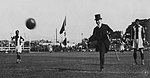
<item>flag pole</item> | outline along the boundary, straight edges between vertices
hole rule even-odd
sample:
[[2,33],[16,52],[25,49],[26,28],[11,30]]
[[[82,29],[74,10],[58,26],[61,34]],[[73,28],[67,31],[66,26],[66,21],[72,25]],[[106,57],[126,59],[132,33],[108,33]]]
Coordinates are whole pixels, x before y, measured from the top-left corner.
[[81,33],[81,43],[83,39],[83,33]]
[[[66,40],[66,44],[67,44],[66,32],[66,31],[65,29],[64,36]],[[66,45],[65,46],[66,49]]]
[[57,42],[57,27],[56,29],[56,44]]
[[[67,44],[67,36],[66,27],[65,29],[65,35],[66,43],[65,48]],[[66,15],[65,17],[65,24],[66,22]]]

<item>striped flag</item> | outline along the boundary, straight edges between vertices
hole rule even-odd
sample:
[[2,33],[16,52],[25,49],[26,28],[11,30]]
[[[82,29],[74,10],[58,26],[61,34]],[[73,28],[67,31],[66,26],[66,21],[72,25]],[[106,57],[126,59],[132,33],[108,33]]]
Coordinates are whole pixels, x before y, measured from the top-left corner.
[[65,38],[63,42],[62,42],[65,47],[67,44],[67,38]]
[[65,18],[62,25],[61,29],[59,33],[61,34],[65,31],[66,21],[66,16]]

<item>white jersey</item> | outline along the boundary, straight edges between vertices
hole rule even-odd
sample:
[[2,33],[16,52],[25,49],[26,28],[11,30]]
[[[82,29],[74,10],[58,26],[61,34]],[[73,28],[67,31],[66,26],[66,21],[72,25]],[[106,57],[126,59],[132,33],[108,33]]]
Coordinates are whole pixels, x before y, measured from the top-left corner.
[[[136,39],[135,35],[136,37],[136,31],[134,34],[133,44],[133,48],[144,48],[143,43],[142,36],[142,32],[141,34],[142,30],[142,26],[140,25],[139,24],[138,30],[137,34],[138,32],[138,39]],[[134,30],[135,32],[135,27],[133,28]]]
[[21,36],[19,36],[17,43],[17,44],[16,48],[17,52],[21,53],[22,51],[22,47],[23,43],[21,41]]
[[23,42],[22,44],[21,39],[25,40],[20,36],[13,36],[12,40],[13,39],[15,39],[16,51],[20,53],[22,52],[22,48]]

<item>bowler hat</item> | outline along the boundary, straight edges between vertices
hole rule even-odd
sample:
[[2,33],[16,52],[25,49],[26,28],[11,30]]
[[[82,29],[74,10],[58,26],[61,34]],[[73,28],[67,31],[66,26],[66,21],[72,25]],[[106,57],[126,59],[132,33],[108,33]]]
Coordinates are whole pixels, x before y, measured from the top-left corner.
[[102,19],[100,14],[96,14],[95,16],[95,20],[99,20]]

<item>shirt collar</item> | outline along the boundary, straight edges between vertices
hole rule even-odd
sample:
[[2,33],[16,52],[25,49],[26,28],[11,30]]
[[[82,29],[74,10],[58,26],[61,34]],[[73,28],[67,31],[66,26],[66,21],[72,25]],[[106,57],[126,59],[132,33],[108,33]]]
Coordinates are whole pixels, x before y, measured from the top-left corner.
[[102,25],[102,23],[100,23],[98,27],[100,28]]

